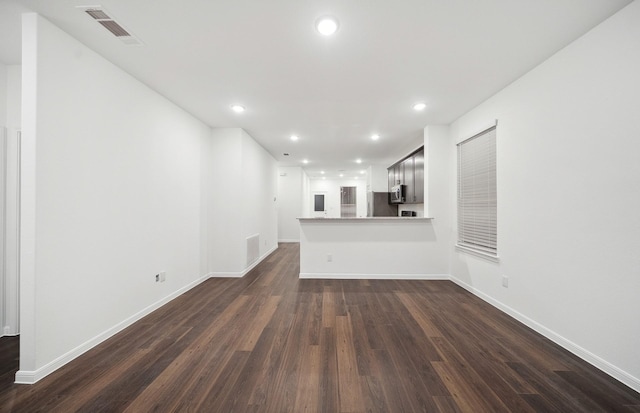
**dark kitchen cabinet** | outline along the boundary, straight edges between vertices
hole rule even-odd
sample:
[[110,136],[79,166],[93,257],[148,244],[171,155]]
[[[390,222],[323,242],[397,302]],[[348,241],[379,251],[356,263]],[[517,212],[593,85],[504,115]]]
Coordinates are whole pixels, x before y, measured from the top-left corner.
[[389,192],[392,186],[398,184],[406,185],[405,199],[405,203],[411,204],[420,203],[424,203],[424,148],[422,147],[405,158],[388,168]]
[[424,191],[425,177],[424,168],[425,164],[424,159],[424,150],[422,149],[413,156],[414,170],[414,203],[424,203]]
[[406,187],[405,197],[406,203],[415,203],[415,184],[414,173],[415,175],[414,166],[414,157],[410,157],[401,162],[401,164],[404,171],[404,178],[403,183]]
[[389,168],[388,167],[389,185],[389,192],[392,186],[400,184],[404,184],[405,177],[404,176],[404,164],[397,164]]

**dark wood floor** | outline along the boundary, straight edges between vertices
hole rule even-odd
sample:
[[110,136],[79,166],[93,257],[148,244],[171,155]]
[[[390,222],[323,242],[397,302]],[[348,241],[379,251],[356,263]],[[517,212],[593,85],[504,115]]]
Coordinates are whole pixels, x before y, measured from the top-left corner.
[[282,243],[279,249],[243,279],[210,279],[32,386],[10,384],[6,370],[16,371],[16,344],[1,345],[0,408],[2,412],[331,412],[601,412],[640,412],[640,395],[448,281],[382,281],[298,280],[299,245]]

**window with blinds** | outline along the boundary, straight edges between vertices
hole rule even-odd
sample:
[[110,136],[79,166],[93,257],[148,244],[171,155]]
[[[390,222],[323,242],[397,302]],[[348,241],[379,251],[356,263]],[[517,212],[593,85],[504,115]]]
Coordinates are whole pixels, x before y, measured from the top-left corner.
[[497,200],[496,177],[496,127],[494,126],[458,144],[458,246],[464,249],[468,249],[490,256],[497,257]]

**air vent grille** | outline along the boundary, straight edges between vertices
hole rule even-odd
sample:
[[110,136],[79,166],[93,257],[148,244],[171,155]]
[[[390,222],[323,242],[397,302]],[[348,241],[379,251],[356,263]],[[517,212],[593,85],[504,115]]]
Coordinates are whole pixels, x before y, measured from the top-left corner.
[[98,20],[111,20],[111,19],[103,10],[89,9],[88,9],[84,11],[95,19]]
[[113,34],[117,37],[124,37],[122,36],[130,37],[131,35],[123,28],[117,23],[115,21],[111,20],[101,20],[98,22],[102,25]]
[[77,8],[82,10],[125,44],[128,45],[144,45],[141,41],[133,35],[112,17],[113,16],[100,6],[77,6]]

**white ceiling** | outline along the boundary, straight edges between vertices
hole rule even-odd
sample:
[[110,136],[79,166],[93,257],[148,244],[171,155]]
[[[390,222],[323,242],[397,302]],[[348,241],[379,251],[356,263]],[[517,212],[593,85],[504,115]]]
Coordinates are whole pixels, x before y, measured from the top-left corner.
[[[283,165],[300,165],[303,158],[310,160],[305,167],[312,175],[323,168],[329,174],[341,169],[356,171],[376,162],[388,165],[420,144],[424,125],[450,123],[625,6],[630,0],[282,0],[103,0],[94,4],[84,0],[0,0],[0,63],[20,64],[20,12],[31,10],[37,12],[212,127],[242,127],[261,144]],[[144,46],[126,46],[75,6],[100,4],[122,25],[142,41]],[[326,38],[315,32],[314,21],[325,14],[336,16],[341,26],[334,36]],[[234,102],[246,106],[246,112],[238,116],[229,109]],[[423,112],[416,112],[410,107],[419,100],[429,105]],[[382,136],[376,143],[369,140],[373,132]],[[291,133],[301,136],[298,142],[289,141]],[[362,158],[363,165],[355,165],[355,158]]]

